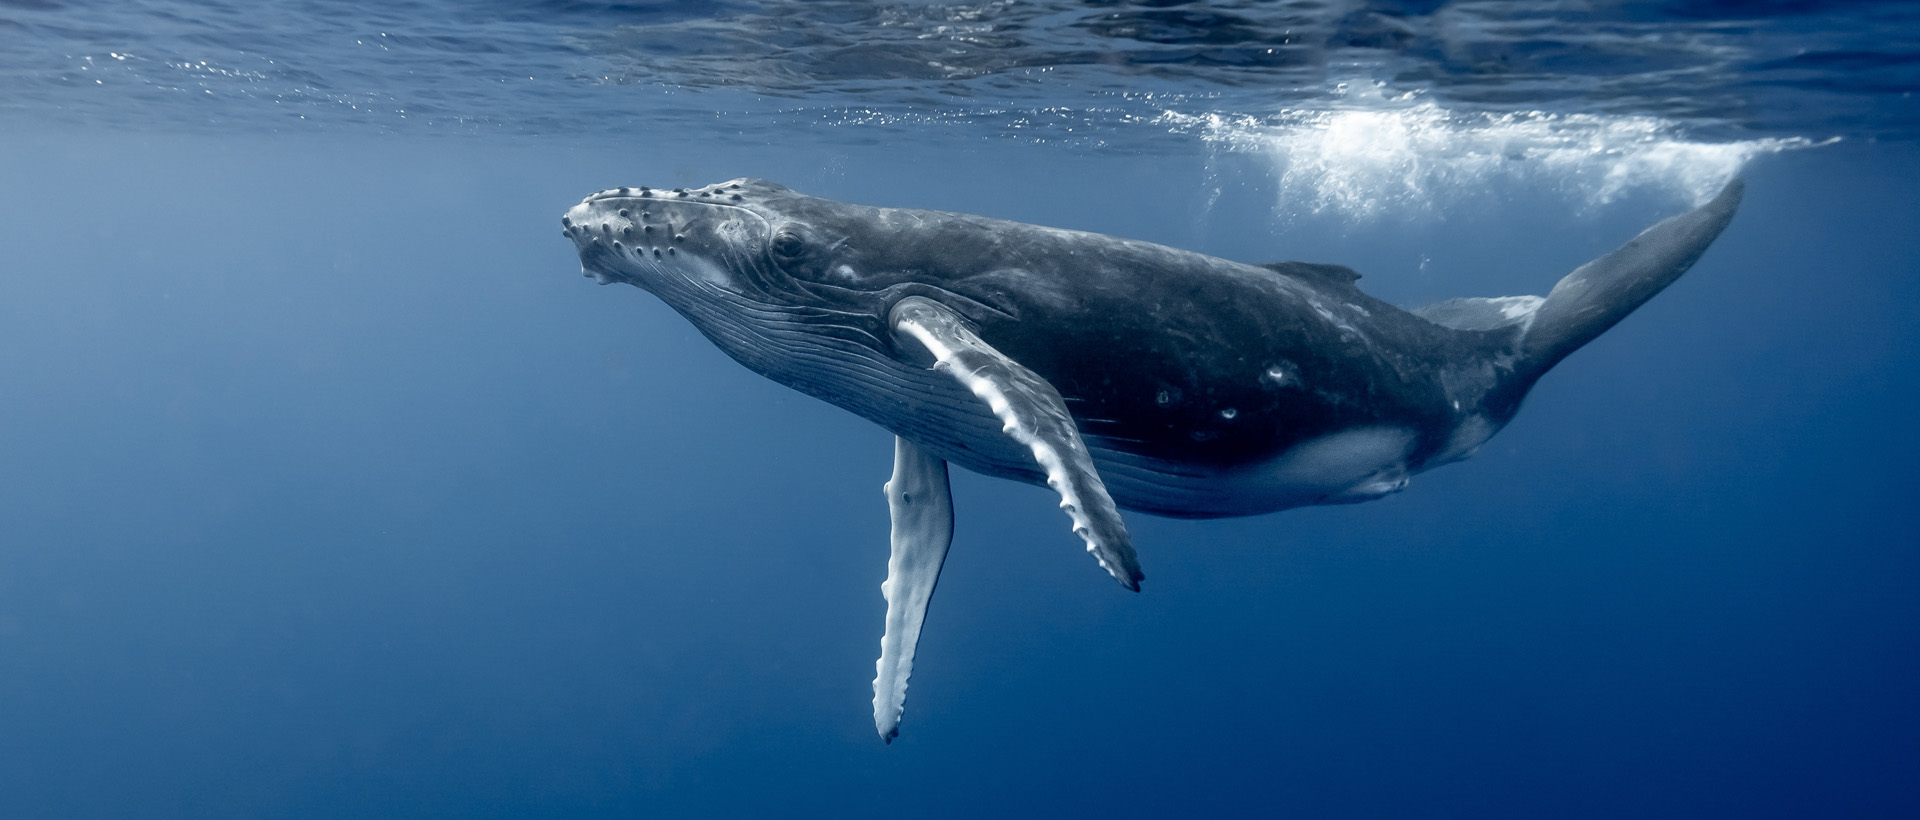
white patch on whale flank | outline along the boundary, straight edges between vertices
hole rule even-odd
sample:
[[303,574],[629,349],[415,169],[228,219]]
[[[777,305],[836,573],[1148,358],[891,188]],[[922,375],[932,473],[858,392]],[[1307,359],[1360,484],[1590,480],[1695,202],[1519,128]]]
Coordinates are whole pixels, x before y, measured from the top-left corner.
[[1520,296],[1496,297],[1487,299],[1488,303],[1500,311],[1503,318],[1516,321],[1521,327],[1522,333],[1530,328],[1539,308],[1545,301],[1544,297],[1533,295],[1524,295]]
[[1277,495],[1306,495],[1371,497],[1403,489],[1406,484],[1405,460],[1415,440],[1413,431],[1392,425],[1354,428],[1330,434],[1296,445],[1280,456],[1245,473],[1242,479],[1256,486],[1251,488]]
[[1485,415],[1475,414],[1461,421],[1450,435],[1445,449],[1428,460],[1424,468],[1430,468],[1466,459],[1474,455],[1485,442],[1499,430]]

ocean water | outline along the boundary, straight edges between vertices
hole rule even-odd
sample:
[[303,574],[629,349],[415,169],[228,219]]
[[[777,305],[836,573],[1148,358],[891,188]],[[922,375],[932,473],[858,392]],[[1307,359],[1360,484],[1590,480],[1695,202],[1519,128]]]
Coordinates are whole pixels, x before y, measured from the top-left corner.
[[[1900,2],[1220,2],[216,3],[11,0],[0,17],[0,818],[422,817],[1914,817],[1920,810],[1920,534],[1912,511],[1920,449],[1920,11]],[[1140,595],[1121,591],[1090,562],[1046,491],[954,471],[957,535],[920,647],[900,739],[882,745],[869,706],[883,608],[891,434],[741,369],[650,294],[584,280],[557,217],[584,194],[615,185],[691,186],[741,175],[855,203],[954,210],[1138,238],[1249,262],[1296,259],[1353,266],[1367,292],[1408,307],[1452,296],[1531,294],[1738,175],[1749,184],[1740,216],[1687,277],[1545,377],[1515,421],[1472,460],[1431,472],[1384,501],[1200,523],[1127,515],[1149,579]]]

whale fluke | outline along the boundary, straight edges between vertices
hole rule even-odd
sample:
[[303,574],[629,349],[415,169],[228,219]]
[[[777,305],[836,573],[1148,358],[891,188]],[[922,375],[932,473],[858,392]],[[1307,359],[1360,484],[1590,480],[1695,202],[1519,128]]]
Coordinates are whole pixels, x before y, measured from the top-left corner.
[[1729,224],[1741,200],[1744,184],[1735,178],[1709,203],[1655,224],[1618,249],[1581,266],[1558,282],[1534,313],[1520,345],[1522,374],[1536,378],[1575,350],[1593,340],[1684,274]]

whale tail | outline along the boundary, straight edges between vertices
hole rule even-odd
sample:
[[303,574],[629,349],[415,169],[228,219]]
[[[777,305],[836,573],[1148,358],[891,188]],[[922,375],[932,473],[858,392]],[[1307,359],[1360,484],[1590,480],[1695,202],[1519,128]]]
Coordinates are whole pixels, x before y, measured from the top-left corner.
[[1581,266],[1559,281],[1533,312],[1519,343],[1519,371],[1535,378],[1619,322],[1686,272],[1729,224],[1741,200],[1744,184],[1736,178],[1709,202],[1689,212],[1662,220],[1614,251]]
[[1511,356],[1514,364],[1510,375],[1491,387],[1484,401],[1500,415],[1510,415],[1537,379],[1564,358],[1603,333],[1687,272],[1730,222],[1742,197],[1743,183],[1737,179],[1729,183],[1713,200],[1691,211],[1660,221],[1611,253],[1584,264],[1558,282],[1548,295],[1450,299],[1413,310],[1414,314],[1450,329],[1479,333],[1487,355]]

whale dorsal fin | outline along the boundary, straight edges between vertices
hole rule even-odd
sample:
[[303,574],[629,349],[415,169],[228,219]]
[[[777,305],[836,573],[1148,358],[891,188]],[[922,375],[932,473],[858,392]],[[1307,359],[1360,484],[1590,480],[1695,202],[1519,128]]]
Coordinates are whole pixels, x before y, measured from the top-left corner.
[[1282,261],[1263,264],[1258,266],[1281,274],[1298,278],[1330,282],[1349,286],[1361,278],[1361,274],[1347,267],[1339,265],[1290,261]]
[[934,369],[946,372],[988,405],[1008,436],[1028,448],[1052,488],[1061,496],[1061,508],[1071,517],[1074,532],[1081,537],[1102,568],[1127,588],[1137,591],[1143,577],[1127,531],[1059,392],[1045,379],[986,343],[952,310],[923,297],[908,297],[895,305],[888,319],[897,340],[925,347],[935,358]]

